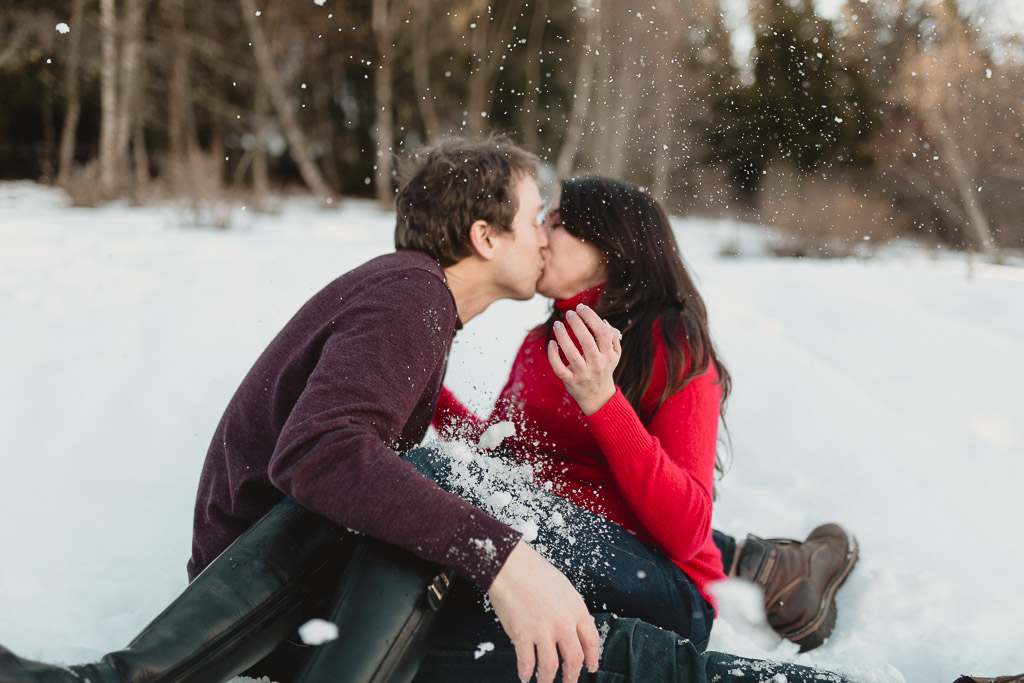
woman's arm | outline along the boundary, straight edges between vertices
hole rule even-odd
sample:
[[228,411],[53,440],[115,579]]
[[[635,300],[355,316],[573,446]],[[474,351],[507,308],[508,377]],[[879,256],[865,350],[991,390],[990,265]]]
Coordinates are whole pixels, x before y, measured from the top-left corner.
[[432,420],[432,424],[441,435],[446,438],[458,437],[478,441],[486,426],[486,422],[477,416],[454,395],[446,386],[442,386],[438,402]]
[[[646,427],[611,378],[620,353],[615,335],[608,337],[609,325],[587,307],[581,305],[576,316],[566,316],[579,348],[556,323],[555,334],[557,342],[548,346],[549,362],[584,413],[589,428],[600,446],[615,480],[632,511],[656,541],[675,559],[684,561],[698,553],[710,533],[714,469],[720,394],[716,373],[713,368],[664,401]],[[666,376],[664,348],[657,348],[652,382],[655,391],[664,386]],[[655,343],[662,344],[655,330]]]
[[720,390],[713,367],[708,372],[694,379],[681,391],[668,398],[657,411],[646,428],[620,391],[596,413],[586,418],[591,431],[600,446],[615,480],[632,511],[651,535],[672,558],[684,561],[694,556],[702,547],[710,532]]

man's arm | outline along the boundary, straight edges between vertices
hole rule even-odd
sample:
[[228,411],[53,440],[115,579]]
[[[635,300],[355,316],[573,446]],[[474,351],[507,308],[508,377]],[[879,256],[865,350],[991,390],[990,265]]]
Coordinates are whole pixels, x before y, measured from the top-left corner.
[[562,657],[563,683],[576,683],[584,662],[591,673],[597,672],[599,657],[599,637],[593,618],[589,613],[582,598],[565,576],[523,541],[518,542],[487,592],[495,612],[516,650],[518,674],[522,681],[529,681],[536,667],[538,683],[552,683]]
[[[275,486],[303,506],[338,523],[409,550],[426,559],[450,566],[486,589],[521,535],[437,486],[396,455],[390,446],[398,441],[414,412],[433,399],[436,379],[444,365],[455,322],[454,305],[444,283],[429,273],[414,270],[407,276],[379,278],[350,294],[338,320],[324,319],[325,342],[300,396],[289,412],[270,461],[269,474]],[[479,542],[492,541],[497,552],[490,555],[479,552]]]

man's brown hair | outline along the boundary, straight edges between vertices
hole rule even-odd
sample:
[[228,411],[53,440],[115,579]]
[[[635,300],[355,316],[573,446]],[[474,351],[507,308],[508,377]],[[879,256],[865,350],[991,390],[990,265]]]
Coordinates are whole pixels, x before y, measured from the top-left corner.
[[399,187],[396,199],[395,247],[399,249],[414,249],[428,254],[445,267],[453,265],[470,254],[469,229],[476,220],[483,220],[499,231],[510,231],[518,206],[515,188],[521,177],[537,175],[537,157],[514,145],[507,137],[494,135],[483,139],[451,138],[433,147],[422,148],[406,156],[399,164]]

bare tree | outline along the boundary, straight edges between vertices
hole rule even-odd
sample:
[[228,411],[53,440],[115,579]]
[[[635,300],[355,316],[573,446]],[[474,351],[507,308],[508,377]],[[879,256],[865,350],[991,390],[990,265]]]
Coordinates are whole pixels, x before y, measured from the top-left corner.
[[561,177],[570,177],[575,169],[576,158],[581,149],[584,126],[584,121],[589,112],[597,56],[601,51],[602,28],[601,23],[601,0],[591,0],[580,8],[584,13],[581,21],[584,27],[585,42],[582,46],[575,80],[576,90],[573,96],[573,104],[568,118],[566,132],[556,162],[558,172]]
[[129,140],[133,142],[135,165],[136,192],[142,192],[148,182],[148,162],[144,147],[143,122],[140,112],[143,99],[141,90],[143,63],[143,39],[144,29],[143,20],[149,0],[126,0],[124,16],[119,34],[121,38],[119,84],[116,111],[114,153],[116,158],[115,167],[122,174],[128,167]]
[[[922,50],[910,46],[903,57],[896,85],[904,107],[913,113],[913,119],[905,127],[899,156],[893,160],[894,169],[907,185],[930,199],[952,219],[966,226],[968,242],[986,253],[993,262],[999,263],[1001,259],[982,196],[986,167],[991,164],[997,146],[993,138],[999,128],[992,119],[996,113],[992,77],[997,66],[986,57],[977,33],[946,5],[936,2],[930,8],[938,28],[931,45]],[[1013,149],[1012,138],[1005,141]]]
[[118,181],[117,134],[117,97],[118,77],[117,14],[116,0],[100,0],[101,64],[100,68],[101,114],[99,146],[99,163],[100,185],[104,194],[111,195],[115,192]]
[[[499,67],[503,62],[512,38],[515,17],[521,14],[525,0],[508,0],[502,3],[491,4],[488,0],[472,0],[471,11],[472,53],[465,105],[467,126],[472,133],[480,133],[488,129],[489,101],[497,80]],[[500,7],[499,17],[492,17],[492,11],[495,6]]]
[[167,128],[169,160],[168,168],[170,172],[172,186],[176,193],[189,185],[186,160],[191,158],[198,145],[196,138],[192,104],[190,63],[191,59],[190,41],[186,37],[185,21],[186,15],[185,0],[160,0],[162,14],[170,29],[166,47],[169,54],[170,70],[167,91]]
[[84,19],[85,0],[73,0],[70,20],[71,24],[65,80],[66,113],[62,129],[59,153],[57,184],[64,186],[68,184],[73,165],[78,126],[81,110],[81,78],[82,36],[85,32]]
[[418,12],[414,10],[415,34],[413,38],[412,65],[414,79],[418,93],[416,100],[426,138],[432,141],[440,132],[441,125],[436,106],[436,96],[432,89],[430,73],[431,56],[429,48],[433,41],[423,39],[430,33],[430,25],[431,13],[420,8]]
[[378,63],[374,80],[375,110],[375,134],[376,149],[375,158],[375,187],[378,200],[385,205],[390,205],[394,197],[392,176],[394,136],[394,118],[392,97],[393,87],[392,65],[394,53],[394,40],[396,29],[389,15],[389,0],[373,0],[372,11],[372,21],[378,54]]
[[271,52],[267,38],[259,21],[254,0],[239,0],[243,20],[251,43],[259,74],[274,110],[281,124],[291,157],[295,162],[307,187],[324,202],[329,202],[331,194],[312,156],[304,133],[296,117],[294,108],[286,92]]
[[525,119],[525,123],[522,127],[525,144],[529,150],[537,150],[539,146],[539,133],[538,129],[539,117],[539,96],[541,91],[542,79],[543,42],[548,13],[549,0],[534,0],[533,5],[533,10],[527,42],[527,86],[526,99],[521,114]]

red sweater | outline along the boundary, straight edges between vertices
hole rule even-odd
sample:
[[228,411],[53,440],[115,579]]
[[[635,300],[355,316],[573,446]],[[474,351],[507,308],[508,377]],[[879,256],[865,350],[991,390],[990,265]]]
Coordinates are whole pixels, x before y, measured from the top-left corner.
[[[486,422],[473,415],[447,388],[443,388],[432,424],[443,434],[466,429],[476,436],[492,423],[511,421],[517,425],[517,435],[505,442],[518,458],[533,464],[541,482],[551,482],[555,493],[625,528],[645,542],[659,548],[693,580],[704,597],[714,604],[707,586],[723,577],[720,553],[711,537],[713,482],[721,390],[714,366],[666,400],[645,424],[620,391],[594,415],[585,417],[549,364],[545,348],[550,335],[530,333],[517,353],[509,378]],[[651,383],[641,403],[650,414],[667,381],[666,350],[657,327],[650,333],[656,348]],[[601,287],[554,304],[563,313],[581,303],[594,304]]]

